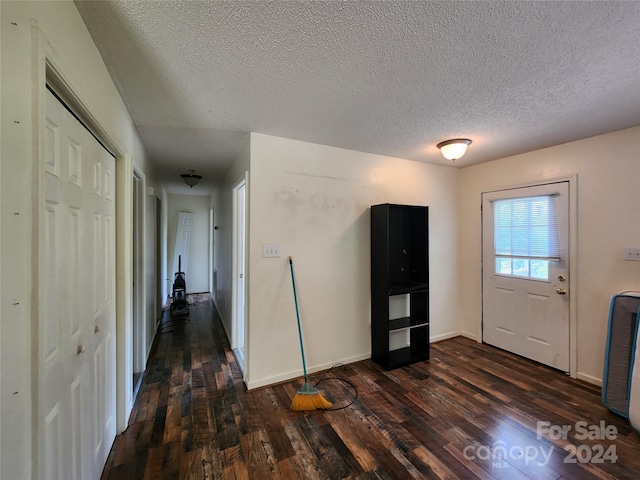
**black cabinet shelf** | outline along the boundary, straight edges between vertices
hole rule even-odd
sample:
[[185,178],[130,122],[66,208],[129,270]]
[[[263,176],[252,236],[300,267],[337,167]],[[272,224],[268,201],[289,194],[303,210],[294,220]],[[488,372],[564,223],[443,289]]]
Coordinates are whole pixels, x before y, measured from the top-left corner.
[[[429,359],[429,278],[428,245],[428,207],[387,204],[371,206],[371,304],[372,318],[371,325],[372,359],[387,370]],[[400,318],[390,319],[389,303],[392,296],[408,295],[408,314]],[[390,350],[390,333],[403,331],[408,330],[409,345],[394,350]]]
[[410,365],[417,362],[424,361],[429,359],[429,351],[423,351],[410,346],[399,349],[390,351],[385,355],[380,356],[375,361],[384,368],[388,370],[405,366]]
[[420,282],[414,282],[410,282],[406,282],[389,285],[389,296],[398,295],[411,293],[415,293],[428,292],[429,287],[428,283]]
[[429,321],[428,316],[424,315],[420,315],[416,316],[411,316],[394,319],[389,319],[389,331],[393,331],[402,329],[407,328],[411,328],[421,326],[428,325]]

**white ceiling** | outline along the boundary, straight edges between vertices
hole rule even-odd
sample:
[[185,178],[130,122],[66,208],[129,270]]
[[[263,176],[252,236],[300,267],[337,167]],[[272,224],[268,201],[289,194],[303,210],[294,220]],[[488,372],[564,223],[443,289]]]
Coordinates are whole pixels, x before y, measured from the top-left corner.
[[189,193],[204,195],[238,152],[246,132],[256,132],[362,151],[444,165],[452,163],[442,158],[435,144],[448,138],[465,137],[474,140],[465,157],[454,163],[460,167],[555,145],[640,124],[640,1],[555,1],[457,2],[325,1],[122,1],[75,1],[149,151],[171,193],[187,193],[178,176],[191,168],[206,178]]

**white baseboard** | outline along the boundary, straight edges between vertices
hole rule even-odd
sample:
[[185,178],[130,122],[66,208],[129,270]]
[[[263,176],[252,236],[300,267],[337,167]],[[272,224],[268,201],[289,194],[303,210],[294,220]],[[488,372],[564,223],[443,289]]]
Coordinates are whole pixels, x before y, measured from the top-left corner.
[[[303,376],[303,371],[302,368],[282,374],[252,381],[253,380],[246,381],[247,390],[252,390],[258,388],[280,383],[295,379]],[[340,363],[345,364],[353,363],[359,361],[368,359],[372,356],[368,353],[330,362],[325,364],[313,366],[307,369],[308,374],[312,374],[316,372],[327,370],[333,366]]]
[[597,377],[578,372],[576,376],[577,376],[577,378],[584,381],[598,386],[602,386],[602,379]]
[[464,337],[475,341],[479,341],[477,336],[478,335],[463,331],[460,331],[459,334]]
[[462,337],[468,338],[472,340],[477,341],[477,336],[474,334],[460,330],[452,332],[430,337],[430,342],[433,343],[452,338],[459,336],[464,336]]
[[461,335],[461,331],[453,331],[455,332],[450,332],[443,334],[435,336],[431,336],[430,338],[430,342],[433,343],[456,337]]
[[220,320],[222,324],[225,334],[230,345],[232,342],[232,340],[231,333],[228,331],[227,326],[222,317],[223,316],[220,316]]

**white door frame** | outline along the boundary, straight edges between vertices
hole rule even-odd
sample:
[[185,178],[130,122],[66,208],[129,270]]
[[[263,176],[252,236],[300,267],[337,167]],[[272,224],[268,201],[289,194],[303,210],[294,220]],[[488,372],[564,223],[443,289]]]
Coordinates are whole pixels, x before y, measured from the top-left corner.
[[[246,171],[243,176],[232,186],[233,196],[233,202],[232,257],[232,308],[231,345],[232,349],[243,348],[244,357],[243,368],[243,376],[246,380],[248,371],[247,368],[249,352],[246,346],[248,343],[248,321],[249,315],[247,297],[248,299],[248,270],[247,266],[249,258],[247,252],[247,246],[249,218],[249,193],[248,174]],[[238,196],[241,190],[244,190],[244,215],[243,242],[238,237]],[[244,245],[244,269],[240,272],[239,263],[239,256],[238,245]],[[238,280],[241,274],[244,282],[244,295],[239,295],[238,288]],[[240,321],[243,322],[243,338],[238,338]],[[239,318],[239,307],[241,301],[243,306],[242,311],[244,312],[243,319]]]
[[[115,194],[116,208],[116,293],[116,430],[118,434],[126,429],[134,401],[132,381],[133,371],[131,350],[132,300],[131,286],[132,280],[132,221],[133,159],[126,151],[126,145],[95,116],[96,110],[90,100],[73,81],[72,70],[45,39],[37,26],[32,26],[32,36],[34,43],[34,63],[33,88],[37,93],[33,106],[35,116],[38,120],[34,127],[34,145],[40,145],[44,134],[45,92],[47,82],[55,86],[58,91],[111,152],[116,159],[116,190]],[[40,436],[39,425],[33,425],[34,460],[38,459],[40,454],[37,440]],[[43,179],[40,175],[36,180],[36,206],[42,191]],[[34,295],[38,295],[39,274],[35,268],[32,283],[35,287]],[[39,161],[43,151],[37,150],[34,156],[34,163]],[[33,225],[38,225],[41,220],[37,214]],[[38,325],[34,324],[31,332],[38,332]],[[33,345],[37,348],[39,338],[34,338]],[[35,311],[33,317],[37,323],[38,315]],[[35,461],[33,465],[38,465],[39,461]]]
[[[577,333],[577,308],[578,294],[577,255],[578,251],[577,236],[577,211],[578,189],[578,174],[569,176],[553,178],[542,181],[533,181],[516,185],[498,186],[494,188],[487,189],[481,193],[480,201],[482,201],[482,195],[494,191],[521,188],[563,182],[569,182],[569,193],[568,197],[569,203],[569,247],[570,251],[569,262],[569,277],[571,280],[571,294],[569,297],[569,375],[573,378],[578,378]],[[482,343],[483,334],[482,330],[483,326],[482,312],[477,326],[476,337],[479,343]],[[484,287],[481,270],[481,288]],[[483,249],[482,243],[480,248]]]

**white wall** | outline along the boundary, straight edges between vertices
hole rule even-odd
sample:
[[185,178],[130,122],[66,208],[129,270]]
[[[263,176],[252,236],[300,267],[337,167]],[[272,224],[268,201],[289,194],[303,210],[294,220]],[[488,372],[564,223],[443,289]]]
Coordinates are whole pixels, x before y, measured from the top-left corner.
[[640,289],[640,262],[622,261],[623,246],[640,246],[640,127],[620,131],[462,169],[460,173],[459,196],[459,247],[460,283],[459,294],[462,299],[461,330],[474,337],[481,323],[481,231],[480,204],[482,192],[504,187],[517,186],[577,175],[577,252],[571,252],[577,263],[577,278],[571,278],[571,294],[577,297],[577,377],[596,383],[601,382],[602,376],[609,303],[612,296],[622,290]]
[[[35,176],[34,165],[38,164],[38,152],[35,140],[38,91],[35,86],[43,66],[39,61],[38,32],[50,52],[55,52],[57,64],[70,82],[73,89],[86,104],[97,121],[110,135],[121,153],[130,156],[137,169],[143,172],[148,168],[143,147],[126,109],[73,2],[19,2],[1,1],[0,5],[1,19],[1,62],[0,75],[2,111],[0,192],[2,205],[0,265],[2,336],[0,340],[2,388],[0,394],[0,478],[14,479],[31,478],[37,464],[34,433],[38,428],[32,424],[32,406],[36,398],[33,388],[37,383],[32,377],[32,358],[38,358],[31,346],[35,340],[32,330],[34,311],[31,306],[37,301],[32,296],[32,272],[36,267],[33,253],[35,242],[32,220]],[[121,206],[130,212],[131,204]],[[132,170],[125,174],[131,179]]]
[[[381,203],[428,205],[430,217],[431,338],[436,339],[459,333],[457,285],[458,280],[456,239],[458,235],[457,211],[458,189],[456,169],[251,133],[249,281],[251,295],[249,328],[248,387],[252,388],[299,376],[302,370],[291,281],[287,257],[293,256],[307,364],[310,371],[327,368],[335,363],[355,361],[370,357],[370,205]],[[280,258],[261,258],[263,244],[279,245]]]
[[[211,204],[214,208],[215,216],[215,224],[219,227],[214,232],[214,265],[218,272],[218,295],[216,299],[216,305],[224,327],[230,340],[232,332],[232,271],[233,209],[233,187],[250,169],[250,135],[247,135],[240,151],[213,194],[211,200]],[[249,185],[247,190],[249,198],[251,195],[251,186]]]
[[[178,217],[180,212],[191,213],[193,218],[188,264],[181,267],[186,274],[186,281],[187,293],[209,292],[208,273],[210,263],[208,246],[209,230],[209,196],[169,195],[168,228],[168,253],[167,264],[169,269],[174,269],[174,258]],[[171,291],[176,271],[170,271],[171,284]]]

